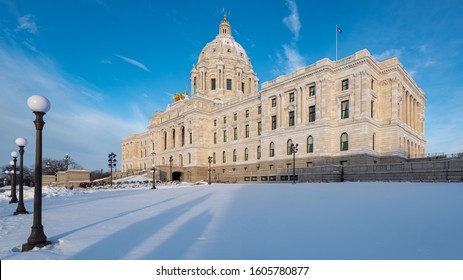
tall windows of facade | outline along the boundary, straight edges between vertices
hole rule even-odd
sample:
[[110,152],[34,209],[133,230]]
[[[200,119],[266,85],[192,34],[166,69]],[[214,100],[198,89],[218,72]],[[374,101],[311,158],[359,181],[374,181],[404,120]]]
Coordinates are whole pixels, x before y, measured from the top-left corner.
[[288,139],[287,142],[287,155],[291,155],[292,153],[291,149],[292,143],[293,145],[292,139]]
[[211,90],[216,90],[216,80],[217,79],[213,78],[211,80]]
[[223,156],[223,163],[226,163],[226,153],[224,150],[222,154]]
[[183,125],[181,128],[181,146],[183,147],[185,144],[185,128]]
[[237,160],[237,156],[236,149],[234,149],[233,152],[233,162],[236,162]]
[[341,119],[345,119],[349,118],[349,100],[346,100],[341,102]]
[[309,108],[309,122],[314,122],[316,119],[316,110],[315,105],[311,106]]
[[258,136],[260,136],[262,131],[262,124],[263,123],[259,122],[257,124],[257,132]]
[[348,90],[349,88],[349,79],[344,79],[345,80],[342,80],[341,84],[341,88],[344,92],[344,90]]
[[275,130],[277,127],[277,116],[275,115],[271,117],[271,126],[272,130]]
[[340,150],[343,151],[348,151],[349,145],[348,135],[347,133],[343,133],[342,135],[341,133],[340,142]]
[[232,79],[226,79],[226,89],[230,91],[232,90]]
[[275,153],[275,146],[274,142],[271,142],[269,146],[269,157],[274,157]]
[[217,144],[217,132],[214,132],[213,137],[214,144]]
[[312,136],[308,136],[307,141],[307,153],[313,153],[314,149],[314,145],[313,138]]
[[167,150],[167,133],[168,132],[164,131],[164,150]]
[[293,111],[289,111],[289,124],[290,128],[292,126],[294,126],[295,122],[295,112]]
[[315,85],[313,85],[309,87],[309,96],[315,96],[316,92],[316,90]]
[[257,159],[259,160],[261,157],[261,146],[258,146],[257,149]]
[[277,101],[276,97],[273,97],[271,100],[271,107],[276,107],[277,105]]
[[213,156],[213,164],[216,164],[216,154],[214,151]]
[[235,127],[234,126],[233,131],[234,137],[233,135],[234,140],[238,140],[238,129],[239,128]]
[[245,138],[249,138],[250,134],[249,125],[250,124],[245,125]]
[[291,103],[295,101],[295,96],[294,92],[290,92],[289,95],[289,102]]
[[225,130],[223,130],[223,141],[224,143],[227,142],[227,131]]
[[249,156],[248,152],[248,148],[246,147],[244,150],[244,160],[247,161],[248,161]]

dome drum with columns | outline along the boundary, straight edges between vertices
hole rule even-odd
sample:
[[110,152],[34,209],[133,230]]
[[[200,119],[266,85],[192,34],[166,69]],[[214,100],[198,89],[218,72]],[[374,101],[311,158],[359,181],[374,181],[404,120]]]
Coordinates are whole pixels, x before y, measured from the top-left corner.
[[233,38],[229,22],[225,16],[218,28],[218,35],[202,49],[197,62],[190,73],[191,95],[178,95],[174,103],[168,105],[165,111],[154,114],[150,119],[147,131],[122,138],[122,172],[131,172],[151,169],[153,162],[158,169],[156,176],[158,180],[176,180],[194,182],[208,179],[208,156],[212,157],[212,177],[214,181],[242,181],[246,178],[258,181],[288,172],[292,165],[292,157],[288,148],[291,143],[299,144],[299,150],[295,156],[296,167],[301,169],[324,165],[390,163],[400,162],[425,155],[424,116],[426,97],[396,58],[378,61],[365,49],[336,62],[326,58],[312,64],[262,84],[262,89],[258,88],[259,80],[243,47]]

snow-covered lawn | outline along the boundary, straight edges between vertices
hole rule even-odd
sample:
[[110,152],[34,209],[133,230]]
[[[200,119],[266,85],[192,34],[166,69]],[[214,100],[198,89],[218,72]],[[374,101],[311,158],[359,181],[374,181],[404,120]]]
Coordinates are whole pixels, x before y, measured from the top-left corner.
[[[107,190],[76,189],[72,190],[44,187],[43,208],[43,230],[53,245],[27,252],[20,252],[21,245],[26,242],[31,230],[33,215],[12,215],[18,205],[9,203],[6,193],[0,194],[0,259],[202,259],[341,259],[373,259],[378,260],[403,259],[463,259],[463,184],[436,183],[349,183],[264,184],[229,184],[160,186],[157,190],[150,190],[151,185],[132,188],[128,183],[125,189]],[[25,204],[28,211],[33,212],[32,189],[25,192]]]

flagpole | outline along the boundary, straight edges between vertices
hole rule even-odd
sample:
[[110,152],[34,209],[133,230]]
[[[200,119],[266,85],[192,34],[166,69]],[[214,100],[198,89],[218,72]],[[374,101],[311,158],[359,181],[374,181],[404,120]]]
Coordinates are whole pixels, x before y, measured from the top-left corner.
[[335,29],[336,33],[336,62],[338,59],[338,26],[336,23],[336,31]]

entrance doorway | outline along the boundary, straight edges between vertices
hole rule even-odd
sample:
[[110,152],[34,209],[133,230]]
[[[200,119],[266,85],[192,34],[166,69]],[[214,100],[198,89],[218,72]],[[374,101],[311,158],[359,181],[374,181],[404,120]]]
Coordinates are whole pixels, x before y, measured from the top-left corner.
[[173,172],[172,175],[172,180],[175,181],[181,181],[182,177],[182,172],[180,172],[176,171],[178,172]]

